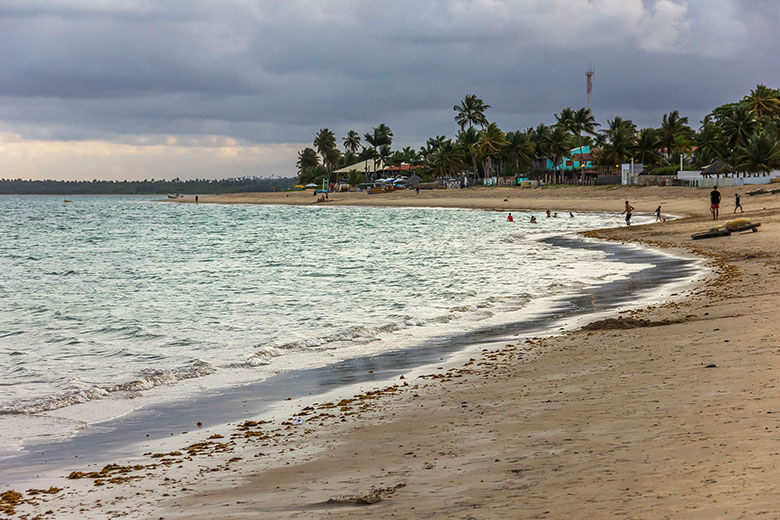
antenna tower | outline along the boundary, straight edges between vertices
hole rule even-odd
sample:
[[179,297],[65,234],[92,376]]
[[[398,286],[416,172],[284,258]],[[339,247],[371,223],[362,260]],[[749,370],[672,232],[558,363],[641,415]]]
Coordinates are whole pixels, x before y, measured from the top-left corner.
[[595,72],[592,66],[590,64],[586,71],[587,85],[587,107],[589,111],[591,108],[591,104],[592,82],[592,78]]

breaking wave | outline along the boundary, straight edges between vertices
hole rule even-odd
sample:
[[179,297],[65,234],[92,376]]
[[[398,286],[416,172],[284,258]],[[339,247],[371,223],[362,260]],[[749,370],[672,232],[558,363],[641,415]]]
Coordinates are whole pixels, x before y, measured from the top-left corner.
[[[491,318],[498,312],[519,310],[531,300],[529,294],[520,296],[490,297],[476,304],[455,306],[448,309],[446,313],[438,316],[422,319],[406,316],[401,317],[397,321],[377,326],[353,326],[332,334],[301,339],[267,347],[262,347],[247,357],[242,366],[253,367],[269,365],[272,359],[291,351],[307,351],[325,350],[336,348],[337,344],[346,342],[357,343],[368,343],[379,340],[381,335],[398,331],[412,327],[422,327],[432,324],[446,324],[456,320],[478,321]],[[494,307],[500,307],[500,309],[488,310]]]
[[107,398],[119,393],[129,393],[131,397],[137,397],[138,393],[158,386],[174,384],[179,381],[201,377],[216,372],[216,368],[203,360],[196,360],[186,366],[170,369],[145,371],[136,379],[122,383],[110,385],[98,385],[80,390],[70,391],[57,395],[45,397],[34,401],[0,406],[0,414],[34,414],[58,409],[73,405]]

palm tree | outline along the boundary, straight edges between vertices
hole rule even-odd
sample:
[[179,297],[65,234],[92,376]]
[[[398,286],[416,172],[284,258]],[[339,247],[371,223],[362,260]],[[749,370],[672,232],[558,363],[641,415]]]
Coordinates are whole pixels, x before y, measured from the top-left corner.
[[[572,135],[563,127],[556,125],[549,134],[549,140],[547,144],[547,151],[552,156],[553,164],[553,174],[556,178],[558,176],[557,169],[564,157],[568,155],[572,147]],[[560,171],[560,178],[562,178],[564,174]]]
[[580,154],[580,158],[579,162],[581,166],[581,181],[584,181],[584,170],[582,158],[582,148],[584,144],[581,138],[581,134],[584,133],[592,135],[596,135],[596,127],[599,126],[589,108],[585,108],[583,107],[574,112],[572,119],[571,131],[575,134],[577,141],[576,146],[579,147]]
[[695,139],[695,144],[697,145],[696,156],[696,162],[698,166],[702,167],[711,163],[717,159],[723,159],[728,155],[728,151],[726,147],[725,138],[720,127],[711,121],[705,121]]
[[394,152],[390,160],[390,164],[395,165],[400,165],[403,163],[411,164],[413,165],[419,162],[418,154],[417,151],[412,148],[408,146],[399,151]]
[[335,147],[335,134],[327,128],[324,128],[319,130],[314,139],[313,144],[325,163],[327,152]]
[[386,165],[392,153],[391,147],[387,144],[383,144],[377,149],[378,159],[383,163],[381,164]]
[[298,159],[296,165],[300,174],[304,170],[312,167],[319,166],[320,162],[319,158],[316,151],[311,148],[307,147],[302,150],[298,152]]
[[603,147],[596,149],[592,152],[593,163],[599,167],[603,173],[609,173],[614,171],[614,165],[617,159],[613,151],[607,143]]
[[358,133],[353,130],[349,130],[348,134],[343,139],[343,143],[345,151],[349,152],[356,153],[360,147],[360,137]]
[[459,143],[454,143],[450,140],[446,140],[429,156],[428,161],[434,171],[438,173],[440,177],[446,177],[453,176],[466,165],[466,154],[464,149]]
[[532,164],[535,147],[534,143],[530,139],[527,133],[518,132],[507,132],[506,137],[507,145],[505,151],[509,159],[513,161],[516,173],[520,172],[521,168],[527,168]]
[[340,158],[338,165],[339,169],[359,162],[359,156],[355,153],[351,151],[347,151],[347,152],[343,154]]
[[720,124],[725,137],[727,146],[732,150],[746,146],[747,140],[757,129],[758,123],[757,119],[751,110],[744,105],[737,104],[722,117]]
[[332,164],[328,159],[329,154],[332,154],[332,150],[336,149],[336,143],[335,134],[327,128],[324,128],[319,130],[314,139],[313,144],[322,158],[322,163],[328,167],[328,180],[329,182],[332,171]]
[[749,95],[745,96],[743,101],[747,102],[748,107],[753,114],[758,118],[765,116],[780,116],[780,96],[778,96],[778,92],[762,84],[758,84],[755,89],[752,89]]
[[636,138],[633,129],[633,123],[627,124],[622,124],[616,125],[607,133],[608,141],[604,148],[606,156],[613,157],[618,164],[622,164],[625,160],[636,147]]
[[428,138],[425,146],[420,148],[420,155],[426,159],[433,153],[446,141],[446,137],[443,135],[439,135],[439,136]]
[[[379,160],[385,159],[391,155],[390,146],[392,143],[393,137],[393,133],[387,124],[381,123],[380,125],[372,129],[372,133],[366,133],[364,136],[365,141],[372,145],[372,146],[377,152],[374,158],[374,165],[376,170]],[[386,146],[388,148],[382,153],[382,148]]]
[[625,129],[628,133],[635,134],[636,132],[636,125],[630,120],[623,120],[620,116],[616,116],[613,120],[608,120],[608,129],[601,132],[607,135],[614,132],[619,128]]
[[477,98],[475,94],[469,94],[464,97],[460,104],[453,106],[453,110],[456,111],[455,121],[459,125],[461,132],[468,126],[469,128],[476,126],[483,128],[487,126],[488,122],[484,114],[485,111],[490,108],[490,105],[485,104],[482,99]]
[[670,158],[676,137],[682,135],[689,135],[693,132],[687,125],[688,117],[680,117],[678,110],[674,110],[668,114],[664,114],[660,128],[661,136],[661,140]]
[[324,164],[327,166],[329,174],[329,181],[334,168],[338,164],[341,157],[341,152],[335,147],[327,151],[326,158]]
[[640,163],[647,165],[654,165],[662,161],[662,157],[658,150],[661,144],[659,131],[653,128],[643,128],[638,132],[633,149],[631,151],[632,156]]
[[560,126],[569,132],[577,135],[575,117],[576,112],[569,107],[562,109],[560,114],[555,114],[554,116],[556,120],[556,126]]
[[612,165],[616,163],[622,164],[625,160],[636,148],[636,125],[630,120],[625,120],[618,116],[612,120],[608,120],[608,128],[602,131],[597,138],[597,142],[603,148],[599,158],[604,166],[609,165],[609,169],[613,170]]
[[488,176],[488,173],[492,171],[492,159],[498,155],[507,144],[505,133],[499,129],[495,123],[490,123],[486,128],[479,133],[479,139],[474,148],[475,153],[484,160],[484,170],[485,180]]
[[766,132],[761,132],[753,133],[747,140],[746,146],[739,152],[736,170],[751,173],[767,173],[780,166],[780,144]]
[[375,137],[379,137],[380,141],[380,146],[383,145],[391,146],[393,139],[394,135],[392,131],[389,126],[382,122],[379,126],[373,129]]
[[479,132],[472,127],[466,129],[459,132],[457,138],[457,142],[463,147],[468,159],[470,159],[472,166],[472,171],[475,178],[478,174],[478,169],[477,165],[476,154],[474,151],[474,147],[479,140]]
[[550,156],[550,140],[551,128],[544,124],[540,124],[535,128],[528,128],[526,133],[528,134],[530,139],[535,144],[535,156],[541,159],[545,159]]
[[596,135],[596,127],[600,125],[595,119],[590,109],[584,107],[577,110],[574,115],[575,129],[575,134],[579,136],[582,133],[593,135]]
[[679,158],[682,164],[682,158],[686,155],[691,156],[692,150],[691,142],[685,135],[680,135],[675,138],[675,140],[672,146],[672,151],[674,155],[674,164],[677,164]]

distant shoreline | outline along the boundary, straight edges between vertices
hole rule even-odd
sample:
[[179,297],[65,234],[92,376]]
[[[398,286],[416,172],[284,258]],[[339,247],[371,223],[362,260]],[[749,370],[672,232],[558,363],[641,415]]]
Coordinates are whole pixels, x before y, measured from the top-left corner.
[[[638,213],[652,214],[658,205],[662,205],[662,212],[690,216],[706,216],[709,212],[708,191],[689,187],[602,186],[594,187],[566,186],[555,186],[540,188],[498,187],[475,187],[451,190],[420,190],[419,195],[411,190],[405,190],[379,194],[360,192],[330,193],[328,202],[318,203],[312,192],[246,193],[215,195],[199,195],[199,204],[264,204],[309,205],[323,207],[343,205],[350,206],[406,207],[431,207],[517,211],[522,210],[567,212],[562,214],[568,217],[568,212],[619,212],[623,210],[625,200],[630,200]],[[735,188],[723,188],[722,192],[725,202],[734,197],[732,193],[746,191]],[[183,198],[159,201],[174,203],[195,203],[193,194]]]

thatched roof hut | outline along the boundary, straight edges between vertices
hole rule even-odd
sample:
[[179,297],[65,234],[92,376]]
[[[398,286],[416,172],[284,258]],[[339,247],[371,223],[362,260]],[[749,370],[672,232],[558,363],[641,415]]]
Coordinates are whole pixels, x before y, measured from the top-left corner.
[[419,184],[422,179],[417,175],[413,173],[405,182],[405,185],[410,186],[416,186]]
[[713,175],[721,175],[733,172],[733,167],[726,162],[720,159],[717,159],[709,165],[702,169],[701,173],[706,176]]

